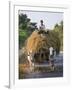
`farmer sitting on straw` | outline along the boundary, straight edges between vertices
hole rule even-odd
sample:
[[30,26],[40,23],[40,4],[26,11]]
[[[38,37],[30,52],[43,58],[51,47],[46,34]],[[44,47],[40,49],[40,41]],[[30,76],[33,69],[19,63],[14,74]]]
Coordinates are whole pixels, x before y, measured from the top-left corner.
[[40,24],[41,22],[39,29],[41,30],[45,30],[45,25],[43,24],[43,20],[40,20]]
[[40,24],[41,23],[39,27],[39,32],[37,33],[42,34],[48,34],[48,31],[46,31],[45,26],[43,23],[43,20],[40,20]]

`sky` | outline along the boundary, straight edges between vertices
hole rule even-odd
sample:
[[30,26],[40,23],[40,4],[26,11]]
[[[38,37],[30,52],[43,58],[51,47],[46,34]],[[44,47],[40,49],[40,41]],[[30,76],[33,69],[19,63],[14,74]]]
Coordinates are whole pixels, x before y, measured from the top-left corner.
[[31,22],[36,22],[38,27],[40,26],[40,20],[43,20],[44,24],[46,29],[53,29],[55,24],[58,23],[59,24],[63,19],[63,13],[59,12],[47,12],[33,11],[28,11],[20,10],[19,13],[27,14],[27,17],[31,19]]

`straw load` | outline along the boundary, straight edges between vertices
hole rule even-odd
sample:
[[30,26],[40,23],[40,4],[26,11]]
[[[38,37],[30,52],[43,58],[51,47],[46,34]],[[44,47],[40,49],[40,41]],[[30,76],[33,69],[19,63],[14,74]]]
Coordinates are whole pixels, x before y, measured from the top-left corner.
[[[44,55],[44,57],[46,57],[47,58],[48,56],[47,55],[49,55],[49,49],[52,46],[56,50],[57,53],[59,53],[59,50],[60,50],[60,40],[58,36],[57,33],[54,32],[53,30],[52,31],[50,31],[47,34],[46,33],[41,33],[39,34],[39,31],[35,30],[26,41],[25,49],[27,54],[28,52],[32,51],[33,54],[37,54],[38,53],[39,55],[42,56],[42,58],[39,58],[42,59],[43,58],[43,55]],[[39,53],[40,53],[40,54]],[[43,54],[43,55],[42,54]],[[45,54],[45,55],[44,54]],[[38,56],[37,57],[38,57]]]
[[26,49],[27,52],[32,51],[34,53],[38,52],[41,48],[47,48],[45,47],[49,48],[48,47],[47,43],[48,45],[48,41],[47,37],[43,36],[37,33],[39,32],[36,31],[35,30],[27,40]]
[[58,51],[56,52],[59,52],[60,46],[60,40],[57,34],[58,33],[52,32],[54,31],[49,31],[49,33],[45,35],[46,34],[39,34],[38,31],[34,31],[28,39],[27,39],[25,47],[27,52],[32,51],[34,53],[38,52],[40,49],[45,48],[47,49],[52,46],[53,47]]

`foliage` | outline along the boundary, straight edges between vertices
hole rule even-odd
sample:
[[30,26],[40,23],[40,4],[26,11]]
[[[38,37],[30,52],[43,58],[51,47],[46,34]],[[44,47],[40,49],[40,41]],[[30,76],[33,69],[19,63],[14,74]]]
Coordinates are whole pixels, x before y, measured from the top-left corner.
[[63,21],[61,21],[59,25],[57,23],[54,27],[54,30],[58,35],[60,39],[61,45],[60,51],[61,50],[63,50]]
[[27,38],[37,27],[35,22],[30,22],[30,20],[27,16],[26,14],[19,14],[19,48],[23,47],[24,45],[24,43]]
[[26,17],[28,16],[25,14],[20,14],[19,17],[19,28],[22,29],[26,29],[28,24],[30,21],[30,19]]
[[20,49],[23,45],[24,47],[24,43],[26,39],[28,36],[28,32],[26,30],[22,31],[24,30],[19,30],[19,47]]

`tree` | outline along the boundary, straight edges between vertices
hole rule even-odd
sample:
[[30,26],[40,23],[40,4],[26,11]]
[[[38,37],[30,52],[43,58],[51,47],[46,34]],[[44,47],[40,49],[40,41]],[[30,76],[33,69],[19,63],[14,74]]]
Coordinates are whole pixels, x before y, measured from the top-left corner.
[[28,24],[30,21],[30,20],[27,16],[26,14],[19,14],[19,29],[26,29]]
[[60,39],[61,47],[60,51],[61,50],[63,50],[63,21],[61,21],[60,24],[56,24],[54,27],[54,30],[58,35]]
[[29,38],[29,36],[37,27],[36,23],[37,24],[36,22],[30,22],[30,20],[27,16],[26,14],[19,14],[19,48],[22,48],[23,45],[24,47],[24,43],[27,38],[28,36]]
[[28,31],[32,32],[31,33],[36,29],[37,29],[37,23],[33,22],[30,22],[28,26]]
[[55,24],[54,29],[54,31],[59,33],[59,25],[57,24]]

